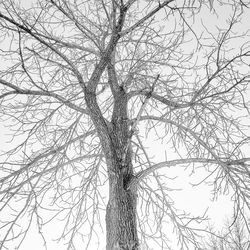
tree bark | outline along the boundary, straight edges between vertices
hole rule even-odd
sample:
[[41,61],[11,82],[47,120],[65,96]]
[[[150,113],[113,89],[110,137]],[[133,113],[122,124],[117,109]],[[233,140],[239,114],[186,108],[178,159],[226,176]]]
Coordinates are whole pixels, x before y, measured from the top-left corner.
[[[136,223],[136,191],[128,188],[129,183],[133,176],[133,171],[130,148],[130,140],[132,135],[129,129],[127,110],[128,99],[123,87],[119,85],[116,74],[114,62],[115,62],[115,48],[120,36],[120,32],[122,29],[128,6],[121,5],[118,21],[114,25],[110,41],[100,61],[97,65],[89,81],[88,85],[84,89],[86,103],[89,110],[91,118],[97,130],[106,160],[109,183],[109,199],[106,211],[106,219],[107,241],[106,250],[137,250],[139,246]],[[114,99],[112,117],[110,122],[105,120],[99,107],[96,98],[96,87],[105,68],[107,68],[108,74],[108,80],[112,93]]]
[[106,229],[107,233],[106,237],[107,241],[106,250],[135,250],[139,249],[139,243],[137,234],[136,217],[136,202],[137,198],[135,190],[126,190],[126,178],[121,171],[120,173],[110,173],[109,178],[109,201],[107,206],[106,215]]
[[97,103],[95,93],[91,92],[86,89],[85,94],[85,99],[93,122],[97,130],[103,150],[105,155],[109,180],[109,199],[106,211],[106,221],[107,241],[106,250],[135,250],[139,249],[139,242],[137,234],[136,217],[136,203],[137,197],[136,190],[128,188],[129,184],[133,177],[133,171],[130,146],[131,133],[128,122],[127,111],[127,95],[122,87],[118,87],[117,81],[115,84],[115,72],[111,73],[111,69],[109,66],[109,76],[112,86],[114,102],[112,118],[110,122],[105,120]]
[[[130,136],[131,131],[129,129],[127,113],[127,95],[122,88],[113,89],[114,102],[113,113],[111,123],[111,131],[110,135],[111,143],[112,158],[107,159],[108,172],[109,178],[109,200],[106,212],[106,221],[107,241],[106,250],[135,250],[139,249],[139,243],[137,234],[136,217],[136,205],[137,197],[136,190],[127,188],[133,176],[133,171],[130,146]],[[115,72],[108,66],[110,80],[113,78],[113,84],[115,81]]]

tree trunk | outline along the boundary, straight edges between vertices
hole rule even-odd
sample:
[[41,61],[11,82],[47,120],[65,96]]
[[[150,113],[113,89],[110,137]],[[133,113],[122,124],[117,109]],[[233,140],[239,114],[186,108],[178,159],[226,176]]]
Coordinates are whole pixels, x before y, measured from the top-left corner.
[[[136,189],[129,189],[127,188],[133,176],[133,168],[132,164],[130,143],[131,135],[128,124],[127,109],[127,98],[126,94],[122,88],[119,88],[118,91],[113,90],[114,92],[114,108],[111,123],[110,142],[111,156],[107,161],[109,181],[109,201],[107,206],[106,215],[107,244],[106,249],[109,250],[135,250],[139,249],[139,243],[137,234],[136,217],[136,204],[137,198]],[[112,72],[109,72],[111,78]]]
[[119,173],[110,173],[109,178],[109,201],[107,207],[106,213],[106,217],[107,243],[106,250],[135,250],[139,249],[139,243],[137,234],[136,217],[136,204],[137,196],[135,190],[126,190],[126,184],[129,181],[125,175],[121,172]]
[[110,87],[113,95],[114,100],[112,117],[110,122],[105,120],[96,99],[95,88],[95,83],[98,73],[102,69],[100,65],[100,70],[93,74],[93,83],[90,80],[89,87],[85,89],[85,99],[93,122],[98,133],[106,161],[109,180],[109,200],[106,211],[106,225],[107,235],[106,239],[107,243],[106,248],[108,250],[139,250],[139,242],[137,233],[136,218],[136,204],[137,196],[135,188],[131,189],[128,189],[129,183],[133,177],[133,168],[132,164],[130,143],[131,143],[132,132],[128,123],[127,106],[128,104],[127,95],[124,89],[118,83],[114,66],[110,61],[107,68]]

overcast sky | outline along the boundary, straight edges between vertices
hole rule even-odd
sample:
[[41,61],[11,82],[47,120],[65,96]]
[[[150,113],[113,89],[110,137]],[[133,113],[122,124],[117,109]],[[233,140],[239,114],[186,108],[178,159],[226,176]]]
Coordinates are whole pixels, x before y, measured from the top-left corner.
[[[196,175],[191,176],[192,172],[190,169],[183,171],[184,168],[179,168],[177,169],[173,168],[164,170],[172,177],[178,176],[176,180],[171,182],[171,187],[180,187],[183,189],[172,193],[172,197],[176,203],[176,207],[188,211],[194,215],[202,215],[206,210],[208,208],[207,214],[211,217],[210,224],[219,229],[225,220],[232,212],[232,204],[230,201],[230,195],[226,196],[221,196],[215,201],[211,201],[212,197],[211,193],[212,187],[202,184],[196,187],[192,185],[199,182],[205,174],[203,169],[196,170]],[[28,234],[26,239],[23,244],[19,249],[22,250],[40,250],[44,249],[41,237],[36,233],[37,229],[33,224],[33,229]],[[209,12],[208,10],[202,13],[203,20],[207,21],[212,32],[218,24],[222,24],[224,19],[229,14],[222,8],[220,8],[217,17]],[[147,143],[150,148],[150,153],[155,162],[162,161],[164,158],[164,151],[163,147],[159,141],[157,142],[153,140]],[[7,135],[10,133],[7,122],[0,123],[0,146],[3,150],[14,145],[9,141],[10,137]],[[48,238],[56,233],[61,223],[51,225],[47,228],[45,233]],[[50,241],[48,241],[48,249],[59,250],[63,250],[67,248],[61,243]],[[247,13],[240,26],[242,30],[249,28],[250,18],[250,11],[246,9]],[[202,24],[197,22],[194,26],[200,27],[202,30]],[[1,49],[5,46],[7,47],[2,40]],[[22,3],[28,4],[29,0],[22,1]],[[105,249],[102,241],[101,244],[101,249]],[[167,156],[171,159],[171,155]],[[235,46],[237,46],[236,42]]]

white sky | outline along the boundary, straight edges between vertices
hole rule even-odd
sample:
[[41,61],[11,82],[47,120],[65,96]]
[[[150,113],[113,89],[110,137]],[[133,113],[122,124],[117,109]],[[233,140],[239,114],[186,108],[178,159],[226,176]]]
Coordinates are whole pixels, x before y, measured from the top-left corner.
[[[214,224],[218,228],[222,225],[226,218],[232,211],[232,206],[229,196],[221,196],[216,202],[211,202],[212,197],[210,193],[211,189],[204,185],[201,185],[195,188],[191,188],[190,182],[195,183],[197,179],[193,177],[190,178],[190,173],[188,170],[186,171],[171,169],[167,169],[163,171],[167,171],[174,176],[178,174],[178,179],[176,182],[176,186],[180,185],[184,190],[177,192],[172,196],[176,203],[176,207],[183,209],[190,212],[195,215],[201,214],[209,207],[208,215],[211,216],[211,224]],[[37,250],[44,249],[42,242],[41,237],[36,234],[37,229],[34,228],[28,235],[24,243],[19,249],[22,250],[29,250],[33,249]],[[164,152],[160,143],[152,141],[150,143],[151,151],[151,155],[155,155],[155,162],[157,162],[157,157],[161,162]],[[7,142],[9,138],[5,135],[9,133],[8,128],[4,127],[0,122],[0,147],[5,149],[10,146]],[[62,243],[52,242],[48,242],[48,249],[59,250],[63,250],[67,248]],[[207,22],[211,24],[211,30],[216,25],[219,19],[215,18],[211,19],[210,15],[206,15],[202,17],[207,20]],[[58,225],[54,224],[55,225],[51,225],[50,230],[47,230],[48,238],[58,230]],[[242,28],[249,28],[250,18],[250,11],[249,13],[243,21]],[[200,181],[199,177],[203,176],[203,170],[200,170],[200,174],[196,175]],[[228,11],[224,11],[223,13],[219,13],[219,15],[226,16]],[[104,249],[103,240],[101,249]],[[28,3],[28,0],[21,2]],[[160,150],[163,153],[159,154]],[[106,237],[104,235],[100,237]]]

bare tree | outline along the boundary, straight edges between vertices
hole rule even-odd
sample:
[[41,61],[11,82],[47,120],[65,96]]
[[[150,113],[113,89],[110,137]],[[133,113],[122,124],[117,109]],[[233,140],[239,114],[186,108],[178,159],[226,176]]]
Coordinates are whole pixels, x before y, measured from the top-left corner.
[[203,247],[203,249],[210,250],[248,250],[250,247],[250,236],[249,232],[245,226],[245,224],[240,218],[236,217],[237,218],[234,218],[233,222],[227,221],[225,224],[223,229],[218,233],[214,232],[213,228],[210,230],[211,232],[209,239],[206,242]]
[[[0,224],[0,249],[5,249],[14,244],[18,247],[24,240],[34,220],[46,248],[46,236],[43,232],[47,224],[59,220],[61,226],[59,240],[67,241],[67,249],[78,249],[80,244],[85,250],[106,230],[106,249],[139,249],[140,245],[152,250],[151,244],[156,244],[156,249],[171,249],[172,230],[176,236],[180,249],[200,248],[198,236],[201,229],[199,225],[207,216],[194,217],[175,208],[171,194],[169,169],[178,166],[191,169],[194,175],[196,169],[202,167],[205,174],[201,182],[212,181],[214,196],[230,191],[236,210],[244,216],[246,210],[250,208],[250,191],[249,158],[244,153],[249,145],[249,60],[250,52],[249,33],[244,24],[245,18],[250,16],[249,1],[161,0],[157,1],[135,0],[53,0],[29,1],[1,0],[0,6],[1,67],[0,76],[1,121],[8,127],[12,137],[1,156],[0,176]],[[153,161],[151,149],[145,146],[157,138],[168,155],[159,162]],[[106,229],[102,225],[104,212],[106,217]]]

